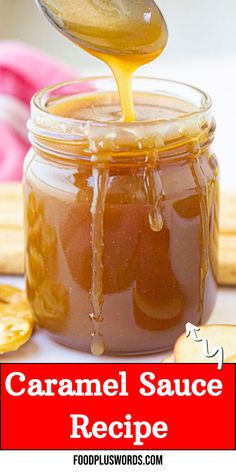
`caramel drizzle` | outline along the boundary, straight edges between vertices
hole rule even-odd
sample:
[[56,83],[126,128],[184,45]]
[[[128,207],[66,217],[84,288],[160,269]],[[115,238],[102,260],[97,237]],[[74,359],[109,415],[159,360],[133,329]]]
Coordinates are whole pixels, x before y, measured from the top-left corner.
[[198,308],[201,316],[200,323],[203,315],[205,297],[206,279],[208,273],[209,267],[209,227],[208,222],[209,218],[210,204],[208,192],[208,185],[207,180],[201,168],[199,160],[201,149],[198,141],[194,140],[192,153],[194,154],[194,158],[191,162],[191,170],[192,174],[197,190],[199,198],[200,207],[201,229],[201,240],[200,244],[201,248],[200,259],[200,277],[199,300],[199,304]]
[[152,231],[157,232],[161,231],[163,227],[163,220],[160,207],[161,203],[165,196],[162,183],[160,174],[158,169],[156,166],[156,158],[152,165],[146,166],[144,173],[144,186],[146,197],[147,204],[151,206],[151,210],[149,214],[149,224]]
[[90,316],[93,326],[93,331],[91,337],[91,350],[92,354],[99,356],[103,354],[105,350],[103,331],[103,320],[104,322],[103,311],[104,298],[103,291],[103,261],[104,239],[104,215],[109,176],[109,170],[102,168],[93,168],[93,178],[94,182],[93,191],[93,198],[91,208],[92,222],[91,235],[92,257],[92,277],[91,300],[93,311]]
[[[212,235],[210,234],[212,246],[213,250],[209,256],[214,277],[217,279],[218,263],[218,245],[219,223],[219,206],[218,195],[219,195],[217,178],[218,176],[218,168],[209,150],[207,155],[210,168],[212,172],[212,178],[209,182],[208,186],[209,200],[209,222],[211,225],[211,218],[214,217],[214,222],[213,233]],[[212,210],[214,206],[214,216],[212,214]]]

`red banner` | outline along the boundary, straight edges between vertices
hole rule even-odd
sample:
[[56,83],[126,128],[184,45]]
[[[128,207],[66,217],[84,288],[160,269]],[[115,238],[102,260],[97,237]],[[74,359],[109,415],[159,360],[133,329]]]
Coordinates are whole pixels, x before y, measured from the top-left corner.
[[93,450],[125,450],[136,449],[145,450],[190,449],[235,449],[235,365],[225,365],[221,371],[214,364],[51,364],[3,364],[1,368],[1,449],[6,450],[40,449]]

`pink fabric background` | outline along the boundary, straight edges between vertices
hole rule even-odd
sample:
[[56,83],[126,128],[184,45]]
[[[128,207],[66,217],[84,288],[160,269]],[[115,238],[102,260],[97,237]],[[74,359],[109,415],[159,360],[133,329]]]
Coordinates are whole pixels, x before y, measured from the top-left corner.
[[[30,47],[24,44],[12,41],[5,41],[0,43],[0,181],[19,180],[22,178],[22,167],[24,158],[29,148],[29,144],[27,139],[26,122],[30,113],[30,101],[33,94],[44,87],[75,78],[74,73],[66,67],[39,50]],[[8,103],[7,96],[10,102],[8,107]]]

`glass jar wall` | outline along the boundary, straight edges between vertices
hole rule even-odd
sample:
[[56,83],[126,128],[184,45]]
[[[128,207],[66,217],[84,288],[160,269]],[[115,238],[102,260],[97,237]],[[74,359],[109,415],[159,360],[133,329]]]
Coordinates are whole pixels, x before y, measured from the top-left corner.
[[25,193],[26,269],[28,297],[40,326],[44,327],[59,342],[74,348],[99,354],[108,353],[123,355],[158,352],[170,348],[189,322],[196,324],[205,323],[213,310],[216,294],[218,227],[218,167],[211,149],[215,126],[211,114],[211,103],[209,97],[199,90],[180,83],[155,79],[135,78],[134,83],[137,122],[124,124],[120,119],[119,101],[113,78],[99,78],[65,84],[42,91],[32,100],[32,117],[29,125],[32,148],[26,159],[24,185]]

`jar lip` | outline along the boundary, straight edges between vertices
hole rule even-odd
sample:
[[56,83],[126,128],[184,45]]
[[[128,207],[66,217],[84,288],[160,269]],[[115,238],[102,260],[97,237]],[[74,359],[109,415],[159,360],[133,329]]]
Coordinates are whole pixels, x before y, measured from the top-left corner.
[[[113,128],[125,127],[131,130],[140,126],[148,126],[153,125],[166,124],[187,119],[196,117],[202,113],[206,113],[212,108],[212,98],[205,92],[197,87],[184,82],[170,79],[147,76],[135,76],[134,80],[154,82],[175,87],[182,87],[190,92],[196,92],[201,99],[199,106],[196,106],[196,109],[190,112],[182,113],[174,118],[160,119],[143,120],[132,122],[117,121],[113,120],[107,121],[93,119],[93,120],[70,118],[54,114],[49,112],[44,102],[45,97],[49,94],[61,88],[75,85],[82,86],[91,82],[98,83],[114,80],[113,76],[92,76],[79,79],[59,83],[48,87],[41,90],[34,95],[31,100],[31,107],[32,115],[38,112],[41,116],[41,120],[49,118],[56,123],[61,122],[65,124],[74,124],[83,128],[84,126]],[[163,86],[163,90],[157,90],[154,92],[158,93],[162,92],[168,96],[172,96],[177,98],[181,98],[187,102],[188,100],[173,93],[169,92]],[[96,88],[85,91],[84,88],[81,94],[85,94],[97,92]]]

